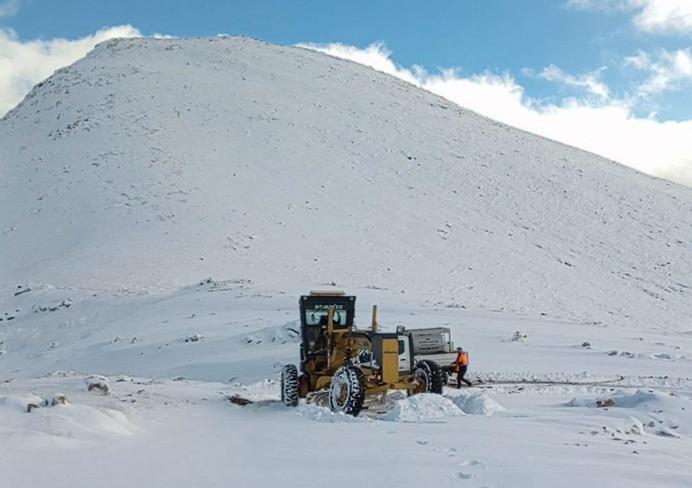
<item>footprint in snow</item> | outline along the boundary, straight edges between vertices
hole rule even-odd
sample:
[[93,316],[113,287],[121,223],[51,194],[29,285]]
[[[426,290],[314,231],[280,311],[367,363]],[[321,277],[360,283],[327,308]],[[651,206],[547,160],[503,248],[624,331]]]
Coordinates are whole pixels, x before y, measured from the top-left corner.
[[[480,461],[473,459],[467,460],[460,463],[460,466],[465,468],[480,469],[486,466]],[[461,471],[456,472],[452,475],[454,479],[462,480],[466,480],[470,479],[476,475],[470,472]],[[449,450],[451,453],[452,449]]]
[[474,476],[470,473],[460,472],[456,472],[455,474],[454,472],[453,478],[460,480],[467,480],[473,477]]
[[468,467],[466,466],[482,468],[486,466],[480,461],[473,459],[469,460],[467,460],[460,463],[461,466]]

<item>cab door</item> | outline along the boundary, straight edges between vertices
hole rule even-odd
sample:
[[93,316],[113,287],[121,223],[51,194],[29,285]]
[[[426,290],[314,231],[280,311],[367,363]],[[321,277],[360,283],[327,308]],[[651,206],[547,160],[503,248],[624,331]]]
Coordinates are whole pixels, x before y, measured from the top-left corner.
[[399,370],[401,372],[410,372],[412,368],[411,362],[412,358],[409,336],[403,335],[398,335]]

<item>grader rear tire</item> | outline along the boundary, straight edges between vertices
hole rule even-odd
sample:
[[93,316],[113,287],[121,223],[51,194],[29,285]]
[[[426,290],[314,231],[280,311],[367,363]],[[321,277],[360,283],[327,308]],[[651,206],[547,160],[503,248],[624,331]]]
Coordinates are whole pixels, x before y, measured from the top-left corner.
[[427,393],[442,394],[444,382],[443,372],[440,366],[435,362],[431,360],[422,360],[417,362],[414,371],[417,380],[421,383],[421,387],[416,393]]
[[337,370],[332,378],[329,391],[329,397],[331,410],[335,412],[341,412],[348,415],[357,416],[362,410],[366,392],[364,375],[360,369],[351,365],[346,365],[341,367]]
[[296,366],[292,365],[286,365],[282,368],[281,377],[281,400],[286,406],[293,407],[298,406],[299,400],[299,375]]

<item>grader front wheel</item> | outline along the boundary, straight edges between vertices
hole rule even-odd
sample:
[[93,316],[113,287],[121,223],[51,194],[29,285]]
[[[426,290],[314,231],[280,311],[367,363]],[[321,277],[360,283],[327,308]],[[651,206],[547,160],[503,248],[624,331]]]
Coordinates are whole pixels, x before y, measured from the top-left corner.
[[347,365],[341,367],[337,370],[332,378],[330,386],[329,395],[330,404],[332,411],[339,412],[350,415],[357,416],[363,407],[366,392],[364,375],[360,369],[351,365]]

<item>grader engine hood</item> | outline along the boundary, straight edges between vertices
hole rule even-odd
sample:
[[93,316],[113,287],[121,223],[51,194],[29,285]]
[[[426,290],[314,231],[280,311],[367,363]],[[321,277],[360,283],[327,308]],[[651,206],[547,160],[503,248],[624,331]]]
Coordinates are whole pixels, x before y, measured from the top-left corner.
[[379,333],[374,336],[372,342],[373,346],[373,357],[381,369],[382,381],[387,384],[393,384],[398,382],[399,378],[399,340],[397,334],[391,334]]

